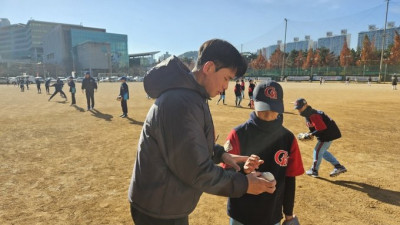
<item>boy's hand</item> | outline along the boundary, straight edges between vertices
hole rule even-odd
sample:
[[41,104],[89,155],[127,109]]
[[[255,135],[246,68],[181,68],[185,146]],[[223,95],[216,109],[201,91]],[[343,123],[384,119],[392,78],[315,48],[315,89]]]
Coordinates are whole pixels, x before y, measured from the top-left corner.
[[260,165],[264,163],[264,161],[260,159],[260,157],[254,154],[249,157],[248,158],[245,163],[244,167],[244,171],[247,175],[248,174],[255,171],[255,170],[259,168]]
[[268,181],[260,177],[262,173],[258,172],[253,172],[245,176],[248,178],[248,186],[247,193],[250,194],[257,195],[266,192],[272,194],[276,189],[276,180],[272,181]]
[[281,224],[284,225],[300,225],[300,224],[297,217],[294,215],[292,216],[285,216],[285,221]]
[[242,163],[246,162],[246,160],[250,157],[246,156],[236,155],[228,153],[223,153],[221,158],[224,163],[230,166],[236,170],[236,171],[240,171],[240,165],[239,167],[238,163]]

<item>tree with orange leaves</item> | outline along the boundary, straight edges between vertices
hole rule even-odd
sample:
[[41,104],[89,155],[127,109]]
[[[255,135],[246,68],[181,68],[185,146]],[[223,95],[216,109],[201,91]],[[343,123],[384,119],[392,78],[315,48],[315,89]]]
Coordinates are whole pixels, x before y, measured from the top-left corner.
[[374,64],[374,60],[376,60],[375,53],[373,47],[373,45],[369,39],[367,35],[365,35],[363,41],[363,46],[361,52],[361,58],[360,60],[363,64],[370,65]]
[[304,69],[308,69],[311,68],[313,58],[314,58],[313,50],[311,47],[308,51],[306,61],[305,60],[302,68]]
[[273,69],[278,69],[282,67],[283,55],[283,53],[278,47],[271,56],[270,59],[270,67]]
[[261,51],[260,51],[256,59],[255,59],[250,62],[250,66],[254,69],[266,69],[268,66],[268,62],[262,54]]
[[340,64],[343,68],[344,67],[351,65],[353,62],[353,60],[350,49],[348,47],[346,39],[345,38],[344,42],[340,55]]
[[396,30],[395,32],[394,45],[392,47],[390,51],[389,61],[388,62],[393,65],[396,64],[400,64],[400,36]]

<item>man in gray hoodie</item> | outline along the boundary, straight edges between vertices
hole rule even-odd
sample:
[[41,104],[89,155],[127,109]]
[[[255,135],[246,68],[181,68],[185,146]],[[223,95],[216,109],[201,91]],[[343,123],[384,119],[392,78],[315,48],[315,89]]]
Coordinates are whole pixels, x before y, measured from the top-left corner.
[[[156,99],[149,111],[144,123],[139,141],[136,159],[129,189],[129,198],[132,218],[136,225],[164,225],[168,224],[181,225],[189,225],[188,216],[195,208],[203,192],[222,196],[239,197],[247,193],[252,194],[271,193],[275,191],[276,181],[270,182],[260,177],[260,173],[256,172],[246,175],[244,173],[225,170],[215,164],[223,161],[237,170],[242,170],[237,163],[244,163],[249,158],[242,156],[233,156],[225,152],[223,147],[215,144],[215,133],[212,119],[208,104],[208,100],[228,88],[229,81],[242,76],[247,68],[247,64],[236,48],[224,40],[214,39],[206,42],[200,47],[196,67],[191,71],[175,56],[170,57],[149,71],[144,80],[144,89],[150,97]],[[257,167],[263,161],[256,160],[248,160],[244,167]]]

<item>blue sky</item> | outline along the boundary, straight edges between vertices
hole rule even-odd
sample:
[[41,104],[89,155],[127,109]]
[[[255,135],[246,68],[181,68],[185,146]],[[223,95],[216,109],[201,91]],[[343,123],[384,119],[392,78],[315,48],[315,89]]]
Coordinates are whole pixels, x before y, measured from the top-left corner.
[[[382,0],[220,0],[93,0],[59,0],[1,0],[0,5],[0,18],[8,18],[12,24],[19,23],[26,24],[29,19],[72,24],[82,24],[89,27],[105,28],[107,32],[124,34],[128,34],[128,53],[136,53],[154,51],[167,52],[178,55],[187,51],[196,50],[205,41],[212,38],[220,38],[229,41],[240,50],[253,52],[262,47],[266,47],[284,39],[284,18],[288,18],[287,42],[292,42],[294,37],[299,37],[302,41],[305,35],[311,35],[311,39],[315,41],[319,38],[326,36],[326,32],[330,31],[334,34],[340,34],[341,29],[347,29],[352,37],[350,46],[356,49],[358,32],[367,30],[369,24],[374,24],[379,28],[383,28],[385,19],[386,1]],[[396,26],[400,26],[400,0],[390,0],[388,21],[396,21]]]

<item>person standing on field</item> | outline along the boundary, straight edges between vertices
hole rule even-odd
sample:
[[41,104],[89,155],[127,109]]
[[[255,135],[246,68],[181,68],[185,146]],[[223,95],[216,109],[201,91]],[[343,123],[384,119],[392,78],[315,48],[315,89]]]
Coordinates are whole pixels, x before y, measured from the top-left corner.
[[307,136],[316,136],[318,141],[314,149],[313,156],[313,163],[310,170],[306,171],[307,175],[315,177],[320,177],[318,172],[319,168],[323,158],[334,166],[334,170],[330,174],[331,178],[343,173],[347,172],[347,169],[342,165],[339,162],[328,150],[334,140],[341,138],[341,133],[339,129],[334,120],[329,117],[322,111],[316,110],[309,106],[307,102],[304,98],[300,98],[295,101],[295,109],[297,109],[301,116],[305,117],[306,123],[310,131]]
[[397,90],[397,85],[398,79],[397,81],[397,76],[394,76],[392,79],[392,90]]
[[41,86],[40,88],[41,84],[39,77],[36,77],[35,82],[37,86],[37,90],[38,94],[41,94]]
[[50,87],[51,78],[48,78],[45,83],[45,87],[47,95],[48,94],[50,94],[50,89],[49,91]]
[[126,82],[127,78],[123,76],[124,77],[119,78],[119,79],[121,82],[120,91],[120,95],[119,93],[118,99],[120,99],[121,103],[122,110],[123,114],[119,116],[122,118],[124,118],[128,116],[127,100],[129,99],[129,90],[128,86]]
[[89,72],[86,72],[85,77],[82,82],[82,93],[85,90],[87,102],[87,110],[93,110],[94,108],[94,90],[96,89],[97,92],[97,84],[94,78],[91,77]]
[[234,88],[235,98],[236,96],[235,102],[235,106],[237,107],[241,107],[242,95],[241,87],[240,82],[239,80],[236,80],[236,84]]
[[[304,171],[302,160],[298,144],[294,135],[282,125],[283,121],[281,115],[284,111],[283,96],[283,91],[281,85],[273,81],[260,83],[254,90],[254,111],[250,115],[250,119],[246,122],[233,129],[229,134],[224,147],[226,152],[237,155],[244,155],[249,156],[248,161],[253,160],[261,160],[265,163],[259,166],[258,171],[263,172],[269,172],[273,174],[277,182],[276,191],[272,194],[265,193],[258,196],[247,194],[239,198],[228,198],[227,209],[231,225],[256,224],[268,224],[279,225],[282,218],[282,211],[285,215],[285,221],[289,223],[297,220],[293,213],[295,199],[296,177],[302,175]],[[247,168],[246,163],[243,168],[243,173],[248,174],[255,171]],[[223,168],[228,168],[224,164]],[[255,153],[259,158],[255,157]]]
[[[203,192],[222,196],[239,197],[247,193],[256,195],[264,192],[273,193],[275,189],[276,181],[270,182],[260,177],[260,172],[248,174],[239,173],[225,170],[216,164],[222,161],[231,166],[237,171],[241,170],[237,163],[243,163],[247,160],[248,156],[234,156],[225,152],[223,147],[215,144],[215,132],[213,122],[208,103],[209,99],[214,97],[227,88],[230,80],[243,75],[247,68],[246,61],[230,43],[219,39],[213,39],[201,44],[196,65],[191,72],[178,57],[172,56],[162,62],[150,70],[144,79],[144,88],[148,95],[155,100],[146,117],[139,141],[135,165],[133,171],[128,194],[131,208],[131,216],[136,225],[189,225],[188,216],[195,208]],[[249,166],[258,167],[258,161]]]
[[70,88],[69,90],[71,94],[71,98],[72,100],[71,105],[75,105],[76,104],[75,93],[76,93],[75,82],[73,81],[73,77],[71,76],[70,75],[68,85]]

